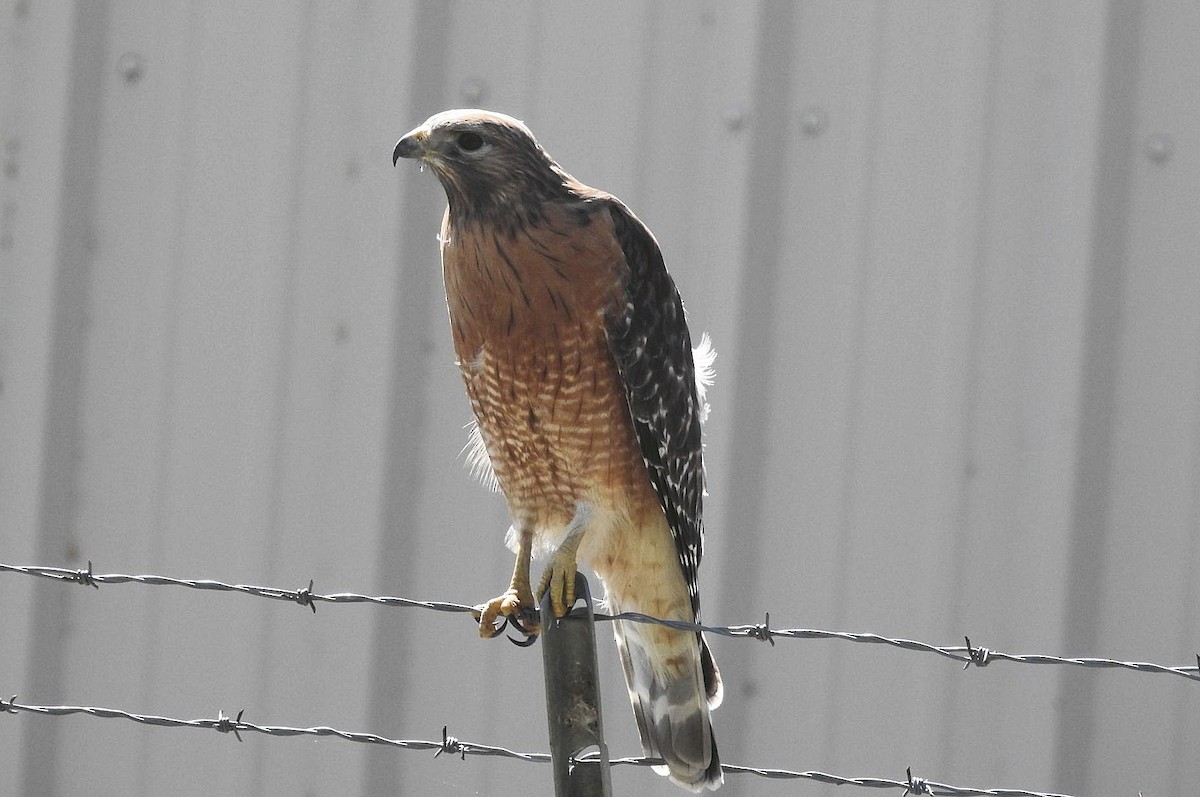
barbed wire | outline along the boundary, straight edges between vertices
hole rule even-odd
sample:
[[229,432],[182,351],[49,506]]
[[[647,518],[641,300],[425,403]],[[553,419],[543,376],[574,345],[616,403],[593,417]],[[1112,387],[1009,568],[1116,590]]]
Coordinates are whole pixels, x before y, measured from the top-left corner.
[[[434,751],[435,758],[444,753],[458,756],[465,761],[467,756],[493,756],[534,763],[550,763],[550,753],[516,751],[503,747],[464,741],[448,734],[448,726],[442,728],[442,741],[395,739],[372,733],[344,731],[327,726],[297,727],[255,724],[243,719],[244,710],[231,717],[219,710],[217,717],[187,720],[99,707],[30,705],[19,703],[15,695],[7,700],[0,699],[0,713],[27,713],[50,716],[85,715],[105,719],[121,719],[150,726],[207,729],[234,734],[239,742],[243,731],[275,737],[311,736],[331,737],[360,743],[375,744],[410,750]],[[904,794],[945,795],[949,797],[1071,797],[1064,794],[1008,789],[981,789],[950,785],[913,776],[909,768],[905,780],[868,777],[846,777],[814,770],[802,771],[723,764],[721,769],[727,774],[745,774],[771,779],[803,779],[827,784],[856,786],[864,788],[904,789]],[[643,757],[610,758],[610,766],[659,766],[663,759]],[[573,764],[597,763],[600,759],[596,752],[573,758]]]
[[[773,647],[776,639],[825,639],[884,645],[904,650],[930,653],[962,663],[965,669],[971,666],[984,667],[998,660],[1023,664],[1054,664],[1096,668],[1116,668],[1137,672],[1173,675],[1200,682],[1200,653],[1195,666],[1170,666],[1141,661],[1125,661],[1096,657],[1063,657],[1046,654],[1013,654],[972,645],[969,637],[964,637],[965,646],[941,646],[909,639],[888,637],[879,634],[796,628],[775,629],[770,626],[770,614],[765,614],[764,623],[718,626],[663,619],[632,612],[611,615],[597,612],[594,616],[597,622],[618,620],[661,625],[681,630],[697,631],[733,638],[741,638],[769,642]],[[86,570],[33,565],[16,565],[0,563],[0,571],[34,576],[99,588],[103,584],[136,583],[157,586],[174,586],[202,590],[235,592],[252,596],[290,602],[309,607],[315,614],[318,603],[358,603],[426,609],[440,612],[478,614],[477,606],[449,602],[420,600],[390,596],[373,596],[348,592],[327,594],[314,592],[312,579],[306,588],[292,589],[227,583],[208,579],[185,579],[154,575],[96,574],[90,561]]]

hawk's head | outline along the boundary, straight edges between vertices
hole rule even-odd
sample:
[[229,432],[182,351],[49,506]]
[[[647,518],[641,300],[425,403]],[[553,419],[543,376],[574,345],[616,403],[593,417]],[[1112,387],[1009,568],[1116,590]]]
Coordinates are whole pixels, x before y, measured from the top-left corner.
[[545,152],[523,122],[500,113],[474,109],[458,109],[436,114],[399,140],[392,155],[394,164],[401,158],[418,159],[432,169],[443,185],[453,215],[460,221],[481,217],[494,217],[515,211],[523,215],[545,200],[569,195],[578,184]]

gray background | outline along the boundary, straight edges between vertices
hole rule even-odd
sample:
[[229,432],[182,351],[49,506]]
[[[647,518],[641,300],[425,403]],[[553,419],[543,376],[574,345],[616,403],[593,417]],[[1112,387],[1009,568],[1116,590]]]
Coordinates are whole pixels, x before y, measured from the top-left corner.
[[[523,117],[569,172],[620,196],[656,231],[698,331],[710,331],[719,353],[707,436],[710,488],[703,598],[708,621],[859,631],[1007,650],[1190,664],[1200,643],[1200,267],[1200,6],[1191,0],[978,3],[292,3],[14,0],[0,12],[0,561],[191,577],[476,603],[499,592],[510,570],[503,501],[474,484],[458,457],[469,413],[450,348],[434,238],[444,199],[433,175],[389,163],[395,139],[438,109],[477,104]],[[540,652],[477,639],[468,619],[409,610],[324,605],[319,612],[252,598],[132,585],[95,590],[0,576],[0,691],[30,703],[99,705],[193,719],[246,709],[248,720],[437,740],[444,724],[461,739],[545,751]],[[913,772],[943,782],[1086,793],[1180,795],[1200,785],[1200,690],[1182,678],[1002,664],[970,672],[939,658],[841,642],[713,641],[728,692],[715,721],[725,762],[894,778]],[[514,761],[448,758],[337,742],[154,729],[111,720],[0,717],[1,792],[29,794],[549,794],[549,768]],[[615,755],[639,752],[610,637],[601,629],[606,729]],[[731,776],[724,794],[834,794],[834,788]],[[615,772],[616,794],[681,794],[642,768]]]

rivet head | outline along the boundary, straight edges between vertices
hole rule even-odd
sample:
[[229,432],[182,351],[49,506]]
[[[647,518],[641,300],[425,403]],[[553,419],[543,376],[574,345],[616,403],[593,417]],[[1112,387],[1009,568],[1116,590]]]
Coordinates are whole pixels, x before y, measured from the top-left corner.
[[728,130],[732,132],[738,132],[744,128],[747,120],[747,113],[742,107],[731,107],[724,110],[721,115],[722,121]]
[[828,117],[824,109],[818,106],[808,106],[801,113],[801,126],[803,133],[808,137],[813,138],[821,136],[828,126]]
[[1173,140],[1168,134],[1162,133],[1156,133],[1147,137],[1144,146],[1144,151],[1147,158],[1152,162],[1157,164],[1161,164],[1169,160],[1173,154],[1174,146]]
[[127,52],[118,59],[117,66],[117,72],[124,79],[126,83],[133,84],[138,82],[142,77],[144,73],[145,67],[143,58],[137,52]]
[[488,92],[486,83],[480,79],[474,78],[469,78],[464,80],[460,87],[460,95],[465,102],[473,105],[477,105],[486,98]]

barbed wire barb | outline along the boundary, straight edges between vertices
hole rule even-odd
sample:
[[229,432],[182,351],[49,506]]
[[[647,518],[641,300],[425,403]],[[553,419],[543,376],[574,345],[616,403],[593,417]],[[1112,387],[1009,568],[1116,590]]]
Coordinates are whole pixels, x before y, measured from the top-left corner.
[[905,787],[904,795],[913,794],[933,794],[931,787],[923,778],[913,778],[911,766],[906,768],[907,783]]
[[[1060,664],[1082,667],[1123,669],[1136,672],[1168,674],[1200,682],[1200,654],[1197,655],[1197,667],[1169,666],[1143,661],[1124,661],[1095,657],[1063,657],[1045,654],[1011,654],[972,645],[969,638],[965,636],[966,646],[940,646],[915,640],[888,637],[879,634],[795,628],[775,629],[770,627],[770,614],[766,614],[764,623],[722,626],[663,619],[634,612],[624,612],[614,615],[595,613],[594,619],[601,622],[617,620],[660,625],[686,631],[697,631],[732,638],[745,638],[774,643],[776,639],[822,639],[885,645],[904,650],[930,653],[962,663],[965,668],[973,664],[981,668],[998,660],[1026,664]],[[204,579],[185,579],[154,575],[95,574],[89,561],[87,570],[0,563],[0,571],[35,576],[97,587],[102,584],[137,583],[156,586],[174,586],[203,590],[232,592],[295,603],[316,610],[316,602],[341,603],[363,603],[477,615],[477,606],[439,601],[430,601],[391,596],[373,596],[354,593],[319,594],[313,591],[311,579],[308,588],[297,590],[228,583]]]
[[765,612],[763,623],[755,626],[751,636],[760,641],[769,642],[772,647],[776,646],[770,626],[770,612]]
[[238,712],[236,719],[231,719],[220,710],[218,712],[218,716],[215,728],[218,732],[225,733],[232,731],[239,742],[243,741],[239,731],[239,727],[242,723],[243,709]]
[[95,580],[92,570],[92,562],[90,559],[86,570],[76,570],[73,575],[73,580],[82,585],[87,586],[91,586],[96,589],[99,589],[99,585]]
[[967,669],[972,665],[981,668],[987,666],[990,662],[991,651],[985,647],[976,648],[972,646],[969,636],[964,636],[968,658],[968,660],[964,663],[963,670]]
[[295,599],[298,604],[302,606],[307,606],[311,608],[313,615],[317,610],[312,598],[313,592],[314,581],[310,578],[308,587],[297,591]]
[[434,758],[438,757],[443,753],[457,754],[461,756],[461,760],[465,761],[466,757],[466,747],[456,737],[448,735],[448,726],[444,725],[442,731],[442,743],[440,747],[434,754]]

